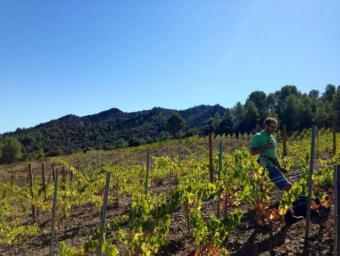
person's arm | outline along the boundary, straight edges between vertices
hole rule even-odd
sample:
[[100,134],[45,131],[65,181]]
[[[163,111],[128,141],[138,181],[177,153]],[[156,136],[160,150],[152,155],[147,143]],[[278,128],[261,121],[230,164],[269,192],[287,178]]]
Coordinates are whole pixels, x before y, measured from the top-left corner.
[[256,148],[251,148],[251,151],[250,151],[252,155],[260,154],[264,152],[268,149],[274,148],[274,145],[270,143],[267,144],[262,147]]
[[250,150],[251,155],[256,155],[264,152],[266,150],[262,147],[260,148],[251,148],[251,152]]
[[285,168],[281,167],[280,161],[278,157],[276,156],[275,158],[276,164],[278,168],[281,172],[287,173],[287,170]]
[[275,162],[277,163],[275,163],[278,168],[281,169],[282,168],[278,157],[276,155],[275,158]]

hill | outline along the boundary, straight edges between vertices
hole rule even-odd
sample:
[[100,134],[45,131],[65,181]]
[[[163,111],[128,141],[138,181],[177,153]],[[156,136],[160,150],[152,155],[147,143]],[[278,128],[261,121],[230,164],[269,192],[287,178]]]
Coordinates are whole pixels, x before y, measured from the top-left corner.
[[182,136],[195,134],[204,132],[204,127],[208,125],[208,119],[217,115],[223,117],[226,109],[218,105],[213,106],[201,105],[189,109],[180,111],[162,108],[155,108],[148,110],[128,113],[115,108],[95,114],[81,117],[74,115],[67,115],[55,120],[40,124],[32,128],[26,129],[18,129],[14,132],[4,134],[4,136],[12,136],[17,138],[23,144],[26,155],[41,156],[39,155],[53,156],[91,149],[110,149],[128,146],[137,146],[141,144],[153,142],[171,137],[166,129],[167,120],[175,113],[179,114],[185,122],[185,126],[182,132]]

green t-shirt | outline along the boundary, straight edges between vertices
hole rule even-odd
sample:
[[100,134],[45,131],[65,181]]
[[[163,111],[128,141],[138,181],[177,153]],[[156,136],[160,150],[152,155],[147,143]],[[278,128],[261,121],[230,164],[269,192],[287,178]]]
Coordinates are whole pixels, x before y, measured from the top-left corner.
[[[259,159],[264,156],[265,157],[269,157],[273,159],[276,159],[276,149],[277,144],[274,136],[266,133],[265,130],[262,130],[262,131],[254,135],[252,139],[251,138],[251,143],[250,147],[253,149],[262,147],[267,144],[270,143],[274,145],[274,148],[265,150],[263,153],[261,153],[258,159]],[[273,166],[275,166],[272,161],[271,161],[267,159],[266,162],[267,166],[275,167]]]

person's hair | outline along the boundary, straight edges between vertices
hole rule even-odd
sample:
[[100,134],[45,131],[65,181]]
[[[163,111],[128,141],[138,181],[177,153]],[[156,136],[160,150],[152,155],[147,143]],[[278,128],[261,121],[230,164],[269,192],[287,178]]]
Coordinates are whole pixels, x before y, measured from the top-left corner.
[[277,125],[278,123],[277,119],[272,117],[267,117],[264,121],[263,125],[265,126],[266,125],[270,125],[271,123],[275,123]]

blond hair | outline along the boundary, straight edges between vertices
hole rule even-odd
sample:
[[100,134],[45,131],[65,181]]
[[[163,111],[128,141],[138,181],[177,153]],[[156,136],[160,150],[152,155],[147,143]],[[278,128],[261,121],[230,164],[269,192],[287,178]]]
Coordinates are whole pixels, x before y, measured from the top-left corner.
[[278,125],[278,120],[275,118],[271,117],[267,117],[264,121],[263,123],[264,127],[266,125],[270,125],[272,123],[276,123],[274,124]]

